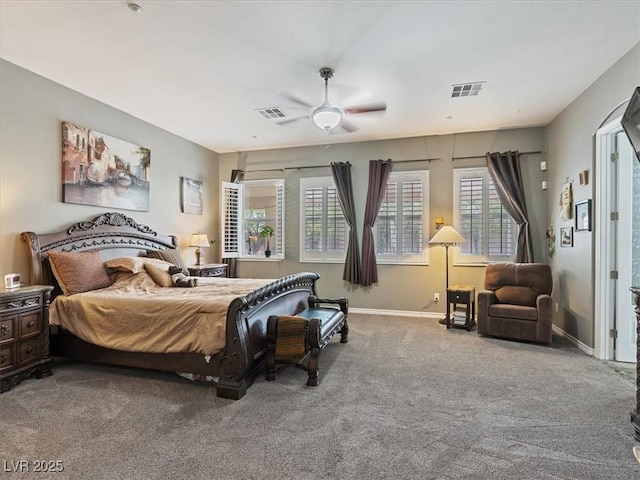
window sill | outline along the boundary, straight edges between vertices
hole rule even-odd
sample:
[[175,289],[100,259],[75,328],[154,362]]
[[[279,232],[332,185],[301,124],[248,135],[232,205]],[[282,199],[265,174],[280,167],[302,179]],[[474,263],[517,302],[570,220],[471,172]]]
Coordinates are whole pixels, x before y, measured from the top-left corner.
[[263,262],[280,262],[284,261],[284,258],[274,257],[238,257],[238,261]]
[[429,266],[429,261],[401,261],[385,260],[377,259],[376,261],[377,265],[387,265],[410,266]]
[[314,263],[335,264],[344,264],[345,260],[343,258],[342,260],[336,259],[299,259],[299,263]]
[[485,267],[487,266],[489,262],[484,263],[482,262],[463,263],[457,262],[455,262],[451,265],[458,267]]

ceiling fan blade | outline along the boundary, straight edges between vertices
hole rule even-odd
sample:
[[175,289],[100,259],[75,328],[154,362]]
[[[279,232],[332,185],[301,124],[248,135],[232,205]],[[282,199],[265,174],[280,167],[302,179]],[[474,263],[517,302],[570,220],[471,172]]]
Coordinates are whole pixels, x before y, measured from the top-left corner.
[[[339,127],[346,132],[349,133],[353,132],[358,130],[358,127],[352,123],[343,118],[339,123]],[[336,132],[339,133],[341,132]]]
[[348,107],[344,108],[344,112],[349,115],[356,114],[377,112],[386,111],[386,103],[382,102],[378,102],[380,103],[376,103],[364,105]]
[[297,116],[299,117],[294,117],[274,122],[278,125],[284,125],[288,124],[304,119],[309,119],[309,117],[307,116]]
[[280,94],[281,97],[293,103],[306,108],[311,108],[315,106],[311,104],[295,95],[294,94],[285,92]]

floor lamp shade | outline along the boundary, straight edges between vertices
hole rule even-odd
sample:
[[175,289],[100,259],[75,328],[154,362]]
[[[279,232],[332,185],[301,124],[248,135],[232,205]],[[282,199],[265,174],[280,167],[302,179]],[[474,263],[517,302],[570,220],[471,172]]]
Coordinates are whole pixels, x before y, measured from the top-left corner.
[[202,248],[207,248],[210,246],[208,236],[204,233],[193,233],[189,247],[197,247],[195,252],[196,256],[196,266],[203,266],[203,255]]
[[449,284],[449,277],[448,268],[449,264],[448,255],[448,251],[449,247],[465,242],[465,239],[451,226],[442,226],[429,242],[431,244],[445,246],[446,282],[446,287],[448,290]]

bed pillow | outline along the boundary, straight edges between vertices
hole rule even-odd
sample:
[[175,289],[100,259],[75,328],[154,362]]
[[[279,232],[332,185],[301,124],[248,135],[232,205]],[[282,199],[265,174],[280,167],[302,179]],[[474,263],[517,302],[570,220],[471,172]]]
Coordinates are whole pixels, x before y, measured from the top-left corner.
[[104,266],[98,250],[91,250],[83,252],[48,252],[49,259],[52,271],[62,290],[65,295],[71,295],[79,293],[107,287],[111,285],[111,281]]
[[181,268],[183,273],[186,275],[190,275],[188,269],[178,250],[176,249],[169,249],[165,250],[147,250],[147,257],[152,258],[163,260]]
[[145,269],[157,284],[162,287],[173,287],[172,277],[169,273],[169,266],[173,265],[169,263],[165,263],[162,265],[150,262],[145,264]]
[[145,257],[119,257],[114,259],[110,259],[104,262],[104,266],[109,269],[114,271],[121,272],[141,273],[144,269]]

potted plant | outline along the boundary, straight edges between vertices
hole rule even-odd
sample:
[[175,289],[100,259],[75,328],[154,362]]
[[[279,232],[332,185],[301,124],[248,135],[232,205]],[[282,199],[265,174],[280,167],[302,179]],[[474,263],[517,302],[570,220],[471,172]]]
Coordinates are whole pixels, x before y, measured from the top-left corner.
[[271,256],[270,244],[269,243],[269,238],[274,236],[275,232],[273,228],[272,227],[267,225],[262,228],[259,233],[259,237],[261,238],[265,238],[266,242],[265,257],[268,258]]

